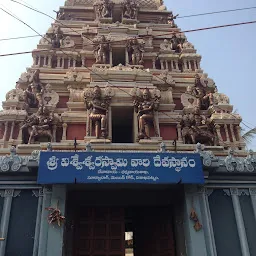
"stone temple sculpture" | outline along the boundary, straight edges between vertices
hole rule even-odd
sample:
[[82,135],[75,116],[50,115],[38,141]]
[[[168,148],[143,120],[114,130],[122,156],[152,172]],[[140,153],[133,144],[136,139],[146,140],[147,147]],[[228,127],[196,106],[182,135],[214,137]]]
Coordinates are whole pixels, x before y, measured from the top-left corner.
[[111,98],[111,96],[107,96],[102,97],[102,92],[99,86],[95,86],[92,91],[92,95],[86,95],[85,100],[86,108],[91,111],[89,115],[89,121],[95,125],[95,135],[97,139],[101,138],[99,137],[106,138],[108,134],[108,125],[107,127],[108,121],[108,109],[110,104]]
[[96,64],[107,64],[109,61],[109,57],[110,47],[109,42],[103,34],[99,39],[97,37],[94,41],[95,44],[94,49],[94,53],[96,61]]
[[143,63],[143,58],[144,48],[145,44],[144,41],[139,41],[138,39],[134,39],[132,40],[128,40],[127,45],[128,52],[129,56],[129,62],[133,65],[142,65]]
[[[150,127],[152,123],[153,125],[155,134],[158,136],[158,133],[157,128],[155,122],[154,112],[158,110],[159,105],[160,101],[160,92],[155,94],[154,98],[151,97],[151,94],[148,88],[147,88],[143,91],[142,96],[140,91],[138,88],[138,92],[133,93],[134,97],[134,102],[133,102],[138,119],[138,128],[139,130],[138,139],[150,139]],[[137,92],[136,88],[135,89]]]

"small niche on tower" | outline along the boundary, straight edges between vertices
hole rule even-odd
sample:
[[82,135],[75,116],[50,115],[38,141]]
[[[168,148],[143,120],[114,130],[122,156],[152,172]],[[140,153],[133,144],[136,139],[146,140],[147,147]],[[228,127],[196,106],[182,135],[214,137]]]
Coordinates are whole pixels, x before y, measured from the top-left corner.
[[116,48],[112,49],[112,63],[113,61],[112,65],[115,66],[119,66],[117,65],[122,64],[124,66],[126,65],[125,50],[125,48],[119,48],[115,49]]
[[112,142],[115,143],[133,143],[133,115],[134,111],[133,107],[113,107],[112,110]]

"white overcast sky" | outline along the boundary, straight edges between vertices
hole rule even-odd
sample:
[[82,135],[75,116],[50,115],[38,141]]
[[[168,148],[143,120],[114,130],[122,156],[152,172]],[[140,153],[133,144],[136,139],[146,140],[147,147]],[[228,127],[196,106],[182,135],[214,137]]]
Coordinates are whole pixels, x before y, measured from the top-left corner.
[[[255,82],[256,64],[255,66],[256,54],[255,46],[256,38],[256,24],[252,24],[243,26],[189,33],[187,35],[189,41],[193,43],[198,51],[203,57],[201,66],[210,78],[214,79],[219,90],[229,96],[234,107],[241,114],[246,125],[252,128],[256,127],[255,113],[256,111],[256,86]],[[26,39],[3,41],[1,39],[21,36],[34,35],[35,33],[23,24],[6,14],[0,9],[0,54],[28,51],[35,49],[40,38],[39,37]],[[200,0],[169,0],[164,2],[175,14],[179,13],[181,16],[222,10],[233,9],[256,6],[256,0],[216,0],[212,1]],[[256,20],[256,9],[252,9],[244,11],[204,16],[189,18],[177,19],[177,23],[182,30],[186,30],[219,25],[249,21]],[[31,66],[32,60],[31,54],[27,54],[8,57],[0,57],[0,74],[1,80],[0,101],[4,100],[6,92],[15,87],[15,83],[19,78],[21,73],[25,71],[27,67]],[[52,20],[49,18],[25,8],[9,0],[0,0],[0,8],[7,8],[14,14],[27,23],[40,33],[45,33],[50,26]],[[58,10],[59,6],[64,5],[64,0],[20,0],[46,13],[55,17],[53,10]],[[256,139],[249,147],[256,149]]]

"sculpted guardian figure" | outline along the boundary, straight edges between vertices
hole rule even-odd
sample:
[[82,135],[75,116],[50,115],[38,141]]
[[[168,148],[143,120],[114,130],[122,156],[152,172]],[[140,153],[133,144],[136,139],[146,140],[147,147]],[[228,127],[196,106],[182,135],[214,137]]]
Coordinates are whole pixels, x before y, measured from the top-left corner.
[[[25,123],[21,128],[23,132],[23,142],[26,143],[31,144],[35,142],[35,141],[39,141],[41,140],[51,142],[52,140],[52,126],[54,119],[53,113],[50,112],[46,107],[40,106],[36,114],[34,114],[27,119]],[[28,139],[27,141],[27,137],[28,135]]]
[[128,40],[127,46],[129,55],[129,62],[131,62],[133,66],[134,65],[142,65],[143,63],[143,56],[145,43],[143,42],[145,41],[141,42],[137,39],[132,39],[134,40]]
[[109,42],[103,34],[99,40],[95,40],[95,44],[94,53],[96,60],[96,64],[107,64],[109,60],[109,53],[110,49]]
[[154,129],[156,134],[156,125],[154,121],[154,110],[155,112],[158,108],[159,104],[159,99],[152,99],[151,94],[148,88],[147,88],[143,91],[142,98],[136,97],[134,101],[135,112],[136,111],[138,115],[138,122],[139,130],[138,139],[150,139],[150,124],[153,124]]
[[110,102],[111,99],[107,97],[102,98],[102,95],[101,90],[99,86],[95,86],[92,93],[92,98],[89,102],[87,98],[85,98],[86,107],[88,110],[91,109],[91,112],[89,116],[90,121],[94,123],[95,125],[95,133],[97,140],[101,137],[106,138],[108,133],[107,128],[108,113],[108,109]]
[[100,2],[94,4],[96,12],[97,18],[111,18],[112,16],[113,9],[114,3],[112,1],[108,0],[104,0]]
[[125,2],[123,4],[123,17],[127,19],[136,19],[137,17],[138,6],[135,1],[129,0],[125,0]]

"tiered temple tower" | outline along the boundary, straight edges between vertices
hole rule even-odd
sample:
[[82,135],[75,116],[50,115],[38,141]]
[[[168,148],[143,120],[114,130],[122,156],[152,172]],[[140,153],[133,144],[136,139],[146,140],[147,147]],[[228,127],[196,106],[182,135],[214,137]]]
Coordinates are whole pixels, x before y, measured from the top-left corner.
[[214,82],[200,67],[201,57],[175,23],[175,17],[172,12],[167,10],[161,1],[154,0],[128,1],[83,1],[69,0],[59,11],[56,19],[33,52],[33,65],[23,73],[17,83],[16,88],[7,93],[0,116],[1,126],[1,147],[6,148],[14,145],[21,149],[38,149],[50,141],[55,149],[70,147],[76,139],[79,147],[83,147],[88,141],[99,149],[114,148],[122,150],[124,144],[130,143],[130,149],[143,148],[154,149],[163,141],[170,150],[175,147],[179,150],[194,150],[193,144],[200,143],[220,149],[234,148],[242,150],[245,145],[240,135],[241,116],[232,113],[233,108],[226,95],[219,93]]
[[32,54],[33,64],[20,76],[15,88],[7,93],[0,116],[0,255],[13,256],[134,256],[227,256],[256,256],[255,232],[256,228],[256,158],[253,152],[247,154],[240,130],[241,116],[235,114],[227,96],[219,92],[214,82],[200,67],[201,57],[175,23],[176,16],[165,8],[162,0],[67,0],[57,14],[56,20],[50,27]]

